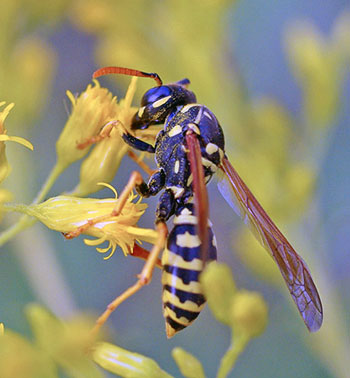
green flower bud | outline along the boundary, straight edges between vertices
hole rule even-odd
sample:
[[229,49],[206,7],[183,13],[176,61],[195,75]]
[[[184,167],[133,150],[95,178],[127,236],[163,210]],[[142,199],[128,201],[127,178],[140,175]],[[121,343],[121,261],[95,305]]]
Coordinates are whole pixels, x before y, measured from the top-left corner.
[[187,378],[204,378],[205,376],[203,368],[201,362],[191,354],[179,347],[172,349],[172,356],[177,364],[180,370],[182,375]]
[[229,267],[224,264],[219,264],[215,262],[211,262],[206,268],[200,276],[200,281],[203,287],[204,292],[211,310],[216,318],[221,322],[230,326],[231,319],[230,304],[236,291],[236,287]]
[[53,362],[47,353],[32,345],[18,334],[7,329],[5,333],[0,338],[0,364],[1,378],[12,378],[16,377],[37,378],[57,378],[58,376]]
[[161,369],[155,361],[143,355],[129,351],[112,344],[104,342],[97,343],[92,354],[92,358],[98,365],[111,372],[126,378],[171,378],[171,376]]
[[239,334],[248,336],[250,338],[259,336],[265,329],[267,323],[268,311],[267,305],[262,296],[256,292],[250,292],[242,289],[241,291],[237,292],[232,302],[230,312],[231,310],[232,327],[234,328],[234,332]]

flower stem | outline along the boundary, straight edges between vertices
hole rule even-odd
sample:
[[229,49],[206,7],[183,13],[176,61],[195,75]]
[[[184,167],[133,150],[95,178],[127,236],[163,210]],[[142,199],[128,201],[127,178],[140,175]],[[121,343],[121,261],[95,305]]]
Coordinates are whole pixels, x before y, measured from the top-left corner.
[[237,336],[234,341],[233,332],[232,333],[231,342],[230,346],[221,360],[217,376],[217,378],[226,378],[229,373],[232,369],[238,357],[244,350],[250,338],[244,335]]
[[39,192],[35,198],[33,202],[33,204],[39,203],[40,202],[45,198],[55,182],[59,176],[66,168],[66,166],[62,166],[61,164],[56,163],[54,167],[51,171],[47,179]]
[[[23,215],[16,223],[0,234],[0,247],[6,243],[10,240],[16,235],[20,232],[30,227],[38,220],[27,215]],[[39,192],[35,198],[33,204],[41,202],[46,196],[57,179],[58,177],[63,171],[67,167],[57,164],[54,167],[51,171],[47,179]]]

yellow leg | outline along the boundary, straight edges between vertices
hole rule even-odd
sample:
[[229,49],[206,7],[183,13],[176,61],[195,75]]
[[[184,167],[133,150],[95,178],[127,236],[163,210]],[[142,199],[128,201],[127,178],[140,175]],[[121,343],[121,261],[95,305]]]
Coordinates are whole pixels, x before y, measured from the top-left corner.
[[152,170],[140,157],[131,150],[128,151],[128,156],[136,163],[138,164],[140,168],[150,176],[154,173],[155,173],[155,170]]
[[62,233],[66,239],[71,239],[76,237],[85,232],[89,228],[96,224],[104,221],[110,219],[111,216],[118,216],[121,212],[130,194],[135,187],[143,182],[143,179],[140,173],[135,170],[131,175],[129,180],[127,184],[118,199],[114,208],[110,214],[105,215],[101,216],[91,219],[87,220],[86,223],[72,231],[67,233]]
[[138,171],[134,171],[131,175],[127,184],[122,192],[119,197],[115,207],[114,208],[112,212],[112,216],[116,216],[120,214],[130,194],[135,187],[136,185],[140,185],[143,183],[143,179],[141,175]]
[[[77,149],[84,149],[93,144],[95,144],[108,137],[109,137],[113,129],[119,126],[122,131],[127,132],[127,130],[120,120],[114,120],[116,121],[111,121],[104,125],[99,134],[91,137],[82,142],[77,143]],[[155,171],[150,168],[147,164],[143,162],[141,158],[130,149],[128,152],[129,157],[137,163],[143,171],[145,171],[148,175],[152,175]]]
[[136,283],[130,287],[119,296],[114,299],[107,307],[103,314],[98,318],[92,332],[97,333],[101,327],[107,320],[113,311],[122,303],[141,289],[144,285],[149,284],[152,278],[153,271],[158,261],[158,257],[160,253],[164,247],[166,240],[168,231],[165,223],[161,222],[157,224],[157,229],[160,235],[158,241],[154,246],[140,274]]

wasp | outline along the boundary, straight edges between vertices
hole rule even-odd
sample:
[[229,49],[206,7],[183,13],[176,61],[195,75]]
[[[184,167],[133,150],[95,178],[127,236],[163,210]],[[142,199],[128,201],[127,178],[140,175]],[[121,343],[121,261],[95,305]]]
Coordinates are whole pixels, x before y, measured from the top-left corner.
[[[148,254],[146,263],[136,283],[113,301],[97,322],[97,326],[103,324],[114,309],[127,298],[132,295],[151,280],[153,269],[159,261],[158,257],[165,246],[161,261],[163,293],[163,309],[167,336],[171,337],[176,333],[191,324],[198,316],[206,301],[199,281],[199,276],[207,262],[217,259],[216,241],[208,216],[208,197],[206,186],[216,172],[221,172],[222,178],[219,182],[219,190],[235,211],[251,229],[261,244],[269,253],[277,265],[302,318],[309,331],[314,332],[320,328],[323,318],[322,304],[308,267],[267,214],[231,164],[225,152],[224,133],[214,113],[204,105],[198,104],[194,93],[188,89],[189,79],[184,79],[164,86],[158,74],[120,67],[105,67],[96,71],[92,76],[96,78],[108,74],[119,74],[152,78],[158,84],[143,95],[140,107],[132,119],[131,130],[145,129],[152,125],[164,125],[158,134],[154,146],[133,136],[131,132],[123,129],[122,136],[125,142],[134,149],[155,154],[157,169],[150,177],[147,183],[142,178],[141,174],[136,171],[132,174],[128,183],[120,197],[115,213],[120,211],[127,196],[134,187],[143,198],[153,196],[162,191],[159,199],[155,216],[155,223],[160,235],[159,241]],[[174,225],[169,234],[166,223],[172,216]],[[137,250],[140,255],[145,253],[138,245]]]

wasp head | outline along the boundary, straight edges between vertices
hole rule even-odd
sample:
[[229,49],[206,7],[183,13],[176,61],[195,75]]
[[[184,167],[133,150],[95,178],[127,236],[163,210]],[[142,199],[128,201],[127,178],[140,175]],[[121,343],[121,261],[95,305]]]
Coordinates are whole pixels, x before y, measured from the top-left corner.
[[131,126],[132,129],[145,129],[151,125],[164,123],[167,116],[176,109],[177,106],[196,102],[196,98],[193,92],[187,89],[186,87],[189,83],[189,79],[184,79],[176,83],[158,86],[150,89],[143,95],[141,102],[141,106],[136,114],[134,115]]

